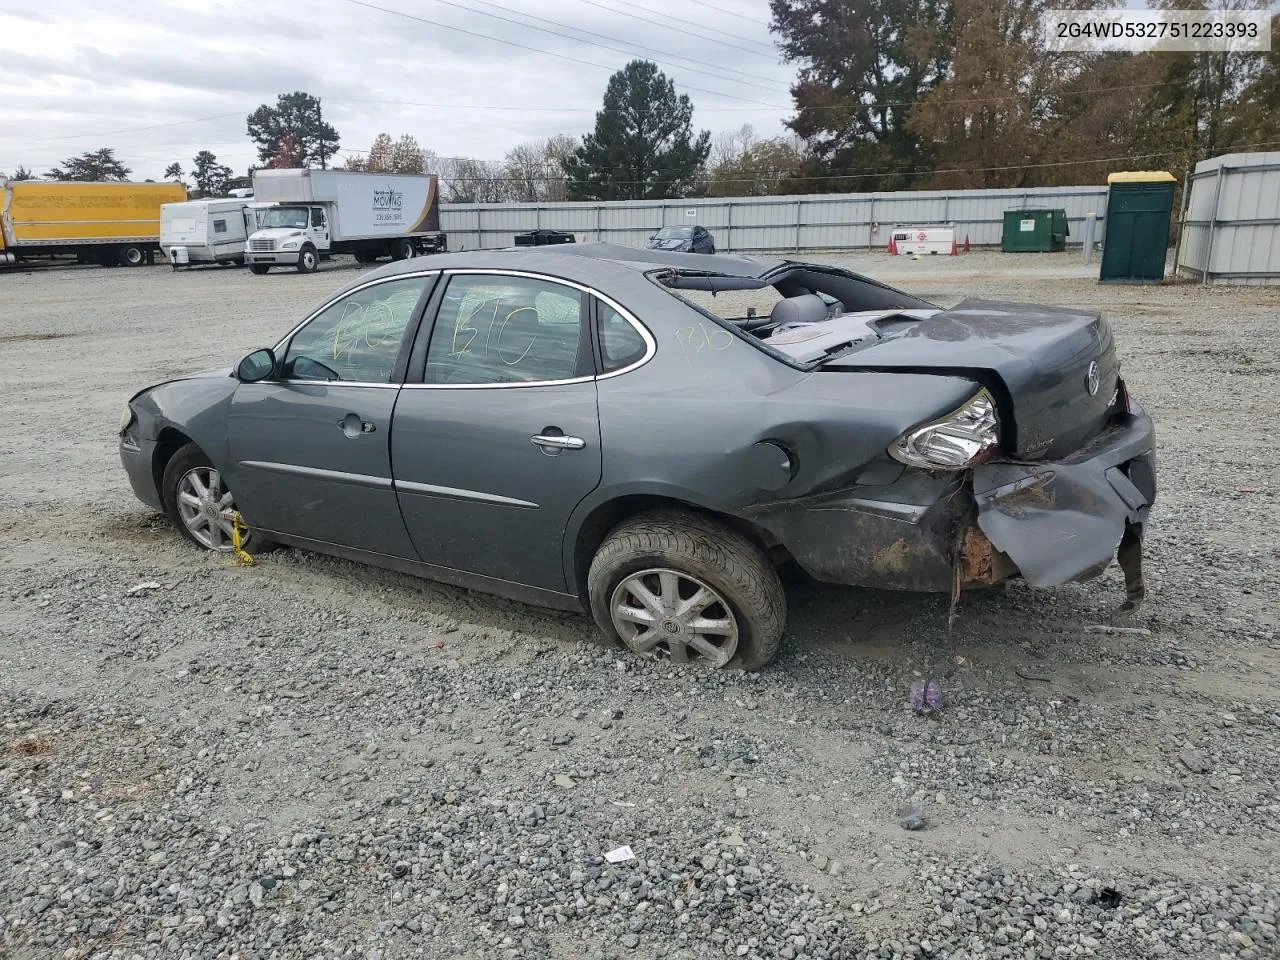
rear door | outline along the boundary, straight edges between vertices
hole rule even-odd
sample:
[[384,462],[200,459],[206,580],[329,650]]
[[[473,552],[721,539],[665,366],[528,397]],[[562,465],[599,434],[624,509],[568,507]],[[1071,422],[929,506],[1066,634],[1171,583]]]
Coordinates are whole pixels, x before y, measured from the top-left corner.
[[390,453],[391,422],[416,324],[437,273],[383,279],[360,287],[325,307],[296,330],[276,351],[280,359],[278,379],[238,386],[228,419],[229,450],[234,468],[236,502],[249,523],[269,531],[401,557],[414,557],[393,490]]
[[567,592],[561,550],[564,530],[573,508],[600,482],[601,456],[594,370],[587,320],[590,299],[584,290],[560,280],[515,272],[455,271],[447,273],[418,382],[405,385],[395,412],[391,451],[401,512],[420,558],[430,564],[559,592]]

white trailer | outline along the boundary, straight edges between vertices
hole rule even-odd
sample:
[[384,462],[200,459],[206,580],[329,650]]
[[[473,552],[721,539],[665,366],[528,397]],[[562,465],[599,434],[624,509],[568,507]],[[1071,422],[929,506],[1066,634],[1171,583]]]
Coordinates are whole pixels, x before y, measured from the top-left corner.
[[242,199],[208,199],[166,204],[161,207],[160,246],[175,271],[180,266],[201,263],[243,264],[248,237],[258,229],[254,209],[264,205],[246,202]]
[[383,256],[398,260],[447,249],[446,237],[440,230],[438,185],[436,176],[305,169],[259,170],[253,174],[254,201],[271,204],[259,211],[259,228],[249,239],[245,259],[254,273],[264,274],[273,266],[294,266],[301,272],[315,271],[319,261],[337,253],[352,253],[359,262],[371,262]]

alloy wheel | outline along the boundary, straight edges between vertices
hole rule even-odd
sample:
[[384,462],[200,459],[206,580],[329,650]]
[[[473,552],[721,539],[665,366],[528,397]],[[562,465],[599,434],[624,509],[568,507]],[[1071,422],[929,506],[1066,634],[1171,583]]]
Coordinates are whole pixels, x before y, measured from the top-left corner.
[[234,500],[230,491],[226,489],[217,470],[211,467],[200,466],[193,468],[183,475],[177,486],[177,509],[184,526],[193,539],[210,550],[227,552],[232,551],[235,510]]
[[681,663],[703,661],[714,668],[724,667],[733,657],[738,647],[739,631],[734,613],[720,593],[696,576],[668,568],[654,568],[637,572],[625,578],[614,590],[610,604],[610,614],[615,627],[626,645],[639,654]]

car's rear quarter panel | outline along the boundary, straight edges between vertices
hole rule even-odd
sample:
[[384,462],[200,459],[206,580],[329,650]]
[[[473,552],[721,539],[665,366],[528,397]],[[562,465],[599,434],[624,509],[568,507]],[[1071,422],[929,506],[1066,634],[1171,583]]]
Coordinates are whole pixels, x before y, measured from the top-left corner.
[[[931,487],[955,482],[948,476],[926,490],[894,486],[906,469],[884,455],[888,445],[909,427],[960,405],[977,386],[965,378],[914,374],[801,371],[781,362],[656,286],[651,293],[633,291],[628,305],[653,333],[658,350],[646,365],[624,375],[599,380],[598,391],[603,459],[601,483],[574,512],[577,523],[610,500],[639,494],[664,497],[749,521],[782,545],[816,575],[848,582],[849,569],[864,567],[875,582],[874,551],[893,546],[907,525],[889,509],[869,524],[855,501],[862,490],[872,497],[896,490],[928,506],[945,493]],[[782,457],[762,458],[757,443],[770,441],[788,450],[791,473],[781,470]],[[930,552],[928,576],[937,579],[938,552]],[[921,578],[909,574],[896,586],[915,586]],[[943,520],[924,526],[931,537]],[[816,511],[814,497],[826,498]]]

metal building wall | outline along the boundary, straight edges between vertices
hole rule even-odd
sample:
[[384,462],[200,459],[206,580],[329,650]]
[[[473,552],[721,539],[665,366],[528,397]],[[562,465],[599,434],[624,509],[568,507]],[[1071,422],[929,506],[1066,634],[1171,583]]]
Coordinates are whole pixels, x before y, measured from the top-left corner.
[[1183,221],[1176,268],[1179,275],[1211,283],[1219,281],[1242,284],[1280,284],[1280,152],[1223,155],[1198,163],[1190,179],[1190,195]]
[[885,247],[894,225],[954,225],[958,240],[980,245],[999,245],[1004,210],[1058,206],[1067,209],[1072,242],[1080,242],[1085,214],[1097,213],[1100,227],[1105,221],[1107,188],[1087,186],[1010,190],[925,191],[748,198],[529,204],[446,204],[441,207],[442,227],[449,235],[450,250],[511,246],[515,233],[542,228],[566,230],[585,240],[639,246],[661,226],[696,223],[713,232],[719,250],[745,252],[784,252]]

